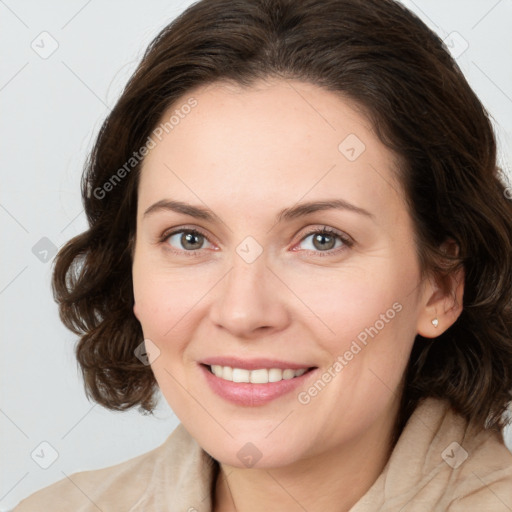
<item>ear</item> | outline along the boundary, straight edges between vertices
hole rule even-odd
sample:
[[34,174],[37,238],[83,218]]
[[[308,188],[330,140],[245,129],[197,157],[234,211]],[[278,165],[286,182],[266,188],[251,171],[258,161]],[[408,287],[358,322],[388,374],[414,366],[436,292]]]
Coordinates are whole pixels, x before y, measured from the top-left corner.
[[[455,272],[445,277],[442,282],[438,282],[434,278],[430,278],[424,290],[423,299],[423,307],[418,318],[417,329],[417,333],[426,338],[435,338],[444,332],[452,325],[453,325],[462,312],[465,274],[464,269],[460,268]],[[459,247],[453,239],[449,239],[442,244],[441,248],[445,253],[457,256],[459,252]],[[436,328],[432,322],[437,317],[438,324]]]
[[138,321],[140,322],[140,320],[137,309],[137,305],[138,304],[134,303],[133,308],[133,312]]

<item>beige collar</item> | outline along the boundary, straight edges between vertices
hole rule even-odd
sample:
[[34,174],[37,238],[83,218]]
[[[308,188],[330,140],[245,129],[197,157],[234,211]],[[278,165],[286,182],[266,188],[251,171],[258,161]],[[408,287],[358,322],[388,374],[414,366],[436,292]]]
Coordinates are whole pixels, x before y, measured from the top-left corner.
[[[496,479],[506,477],[512,482],[512,456],[503,443],[501,433],[496,431],[479,431],[469,427],[464,419],[453,412],[446,401],[428,398],[421,402],[409,419],[383,471],[368,491],[352,508],[349,512],[390,511],[400,510],[407,505],[406,510],[446,510],[454,500],[483,488]],[[162,473],[158,479],[152,479],[144,498],[137,504],[147,506],[172,506],[174,510],[196,512],[211,512],[212,507],[211,496],[219,466],[217,462],[201,448],[181,423],[162,445],[162,456],[158,465]],[[512,499],[512,484],[510,496],[503,496],[503,501]],[[432,508],[423,508],[429,503]]]

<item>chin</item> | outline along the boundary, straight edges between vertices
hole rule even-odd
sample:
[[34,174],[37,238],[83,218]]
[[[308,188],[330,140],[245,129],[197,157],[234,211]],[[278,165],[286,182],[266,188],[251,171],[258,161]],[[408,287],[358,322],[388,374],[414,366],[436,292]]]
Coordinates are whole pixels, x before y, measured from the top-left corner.
[[269,469],[287,466],[296,462],[298,457],[297,449],[292,446],[288,447],[282,447],[276,453],[276,447],[269,442],[264,446],[258,446],[250,441],[239,445],[235,442],[232,447],[212,447],[211,451],[208,446],[202,446],[211,456],[219,462],[227,466],[243,469]]

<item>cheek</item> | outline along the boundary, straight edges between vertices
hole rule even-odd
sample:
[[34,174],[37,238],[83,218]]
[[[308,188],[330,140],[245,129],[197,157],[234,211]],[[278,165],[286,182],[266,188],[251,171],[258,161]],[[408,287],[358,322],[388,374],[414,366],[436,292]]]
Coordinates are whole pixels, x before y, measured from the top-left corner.
[[141,324],[144,336],[157,344],[162,352],[176,352],[182,350],[192,331],[197,322],[198,316],[204,309],[202,300],[207,292],[212,286],[211,279],[182,270],[166,270],[154,264],[143,265],[141,260],[140,264],[133,265],[133,281],[136,316]]
[[134,293],[136,305],[136,314],[138,319],[141,324],[145,337],[152,339],[159,344],[165,339],[173,335],[173,331],[180,318],[184,316],[190,307],[179,288],[175,286],[162,285],[162,283],[154,282],[147,280],[142,286],[134,286]]
[[307,316],[310,320],[311,327],[321,335],[319,328],[327,334],[321,337],[328,341],[331,348],[330,352],[336,352],[340,350],[360,333],[377,322],[381,325],[381,315],[387,315],[385,320],[391,319],[395,317],[394,303],[401,302],[400,298],[401,292],[396,283],[393,283],[389,273],[373,272],[368,267],[364,270],[359,268],[348,268],[333,275],[333,272],[317,272],[313,275],[299,279],[295,278],[293,288],[297,295],[309,310]]
[[151,264],[145,264],[143,260],[139,258],[134,265],[132,275],[133,279],[134,307],[134,312],[142,327],[145,338],[153,339],[156,343],[163,337],[164,333],[172,327],[173,317],[177,300],[178,292],[177,286],[172,283],[166,282],[158,276]]
[[136,248],[134,262],[132,270],[133,288],[136,315],[142,326],[144,331],[164,332],[172,326],[172,322],[179,309],[186,305],[187,295],[182,292],[186,289],[186,283],[178,276],[173,278],[163,270],[161,262],[147,251],[145,247]]
[[[412,273],[401,272],[390,265],[373,269],[366,265],[364,269],[352,267],[336,274],[323,275],[317,272],[314,279],[295,280],[294,284],[297,295],[314,311],[314,317],[309,311],[306,319],[309,331],[313,332],[317,343],[328,355],[325,362],[336,376],[331,389],[337,389],[336,396],[343,396],[342,400],[356,404],[370,400],[376,403],[386,401],[398,385],[407,362],[415,335],[414,308],[415,295],[411,294],[410,285],[414,280]],[[352,398],[345,395],[345,389],[352,389]],[[355,404],[353,410],[359,410]]]

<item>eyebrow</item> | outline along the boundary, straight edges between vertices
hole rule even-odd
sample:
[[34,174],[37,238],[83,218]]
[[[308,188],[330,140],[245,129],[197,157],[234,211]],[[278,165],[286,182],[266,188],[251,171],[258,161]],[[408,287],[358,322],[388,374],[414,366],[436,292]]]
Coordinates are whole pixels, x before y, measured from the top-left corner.
[[[354,205],[342,199],[333,199],[329,200],[315,201],[302,203],[292,207],[283,209],[276,217],[276,223],[287,221],[311,214],[318,211],[323,211],[333,209],[347,210],[367,217],[375,220],[375,215],[363,208]],[[222,220],[213,211],[205,207],[192,205],[184,202],[164,199],[157,202],[150,206],[144,213],[144,217],[159,211],[172,211],[207,221],[212,222]]]

